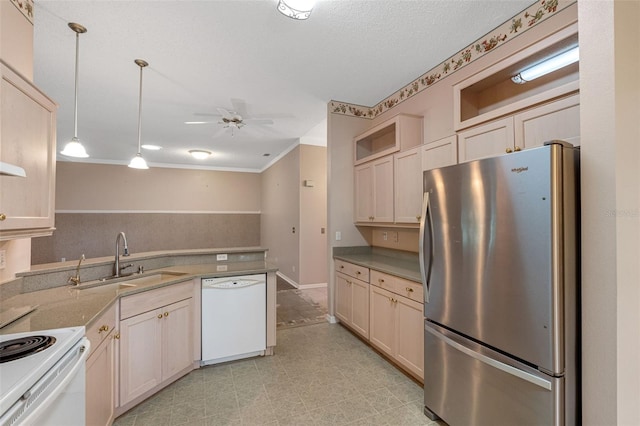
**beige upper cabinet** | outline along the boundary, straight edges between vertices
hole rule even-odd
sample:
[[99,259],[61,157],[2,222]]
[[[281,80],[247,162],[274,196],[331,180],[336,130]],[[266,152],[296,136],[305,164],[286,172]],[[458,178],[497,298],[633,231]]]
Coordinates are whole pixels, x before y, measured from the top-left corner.
[[579,93],[559,100],[542,105],[502,119],[468,129],[459,133],[459,161],[464,162],[532,148],[542,146],[545,142],[556,139],[563,140],[577,146],[580,140]]
[[356,166],[354,171],[355,181],[355,210],[355,222],[363,222],[391,223],[394,219],[394,188],[393,183],[394,179],[393,156],[387,156],[371,162]]
[[364,133],[354,138],[354,165],[360,164],[388,155],[414,147],[422,143],[422,117],[400,114],[390,119],[383,122]]
[[26,177],[19,177],[0,175],[0,240],[47,235],[51,235],[54,225],[56,128],[56,113],[57,105],[28,81],[0,60],[1,81],[0,88],[0,161],[20,167],[26,172]]
[[395,154],[394,157],[395,215],[395,223],[419,223],[420,219],[422,198],[422,147],[419,146],[410,150]]
[[427,144],[421,147],[422,159],[422,171],[426,171],[455,164],[458,162],[458,139],[457,135],[453,135]]

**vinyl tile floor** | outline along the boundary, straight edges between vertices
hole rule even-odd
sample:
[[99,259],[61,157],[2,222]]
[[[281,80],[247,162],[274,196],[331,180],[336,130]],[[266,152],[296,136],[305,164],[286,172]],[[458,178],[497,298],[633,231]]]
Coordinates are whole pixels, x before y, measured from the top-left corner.
[[440,422],[433,422],[422,413],[423,392],[421,387],[398,370],[340,325],[324,323],[308,326],[278,330],[275,356],[260,357],[200,368],[187,375],[116,419],[116,426],[168,425],[297,425],[445,425]]

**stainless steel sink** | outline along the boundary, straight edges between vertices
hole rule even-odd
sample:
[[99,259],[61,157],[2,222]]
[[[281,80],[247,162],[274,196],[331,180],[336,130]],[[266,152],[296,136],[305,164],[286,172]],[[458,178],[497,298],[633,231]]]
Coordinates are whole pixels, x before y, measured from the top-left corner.
[[186,275],[187,273],[170,271],[161,271],[157,272],[140,275],[132,275],[128,277],[109,277],[94,281],[92,281],[75,286],[73,288],[80,290],[106,286],[113,286],[117,285],[117,290],[123,290],[143,285],[158,284],[167,281],[173,280],[180,276]]
[[186,275],[186,273],[169,271],[159,271],[161,272],[153,273],[148,275],[144,275],[138,278],[131,279],[127,279],[123,284],[141,285],[155,284],[167,281],[173,280],[180,276]]

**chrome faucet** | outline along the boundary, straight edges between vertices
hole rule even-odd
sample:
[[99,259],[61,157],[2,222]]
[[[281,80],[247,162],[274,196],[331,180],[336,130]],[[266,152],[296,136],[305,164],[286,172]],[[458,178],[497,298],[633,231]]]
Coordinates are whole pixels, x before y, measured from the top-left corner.
[[125,234],[124,232],[120,232],[117,236],[116,241],[116,245],[114,271],[114,277],[120,277],[120,271],[128,267],[133,266],[133,264],[129,264],[121,267],[120,264],[120,252],[119,254],[120,239],[122,239],[124,244],[124,251],[123,256],[127,257],[129,254],[128,246]]
[[80,258],[76,269],[76,273],[75,276],[69,277],[68,282],[74,285],[79,285],[81,281],[80,274],[80,266],[83,260],[85,260],[85,256],[83,253]]

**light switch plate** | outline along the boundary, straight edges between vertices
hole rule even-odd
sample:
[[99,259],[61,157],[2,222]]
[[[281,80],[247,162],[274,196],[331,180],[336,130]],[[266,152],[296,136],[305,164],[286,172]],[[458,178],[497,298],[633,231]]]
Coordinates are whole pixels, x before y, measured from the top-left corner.
[[0,269],[5,269],[6,267],[6,250],[0,250]]

